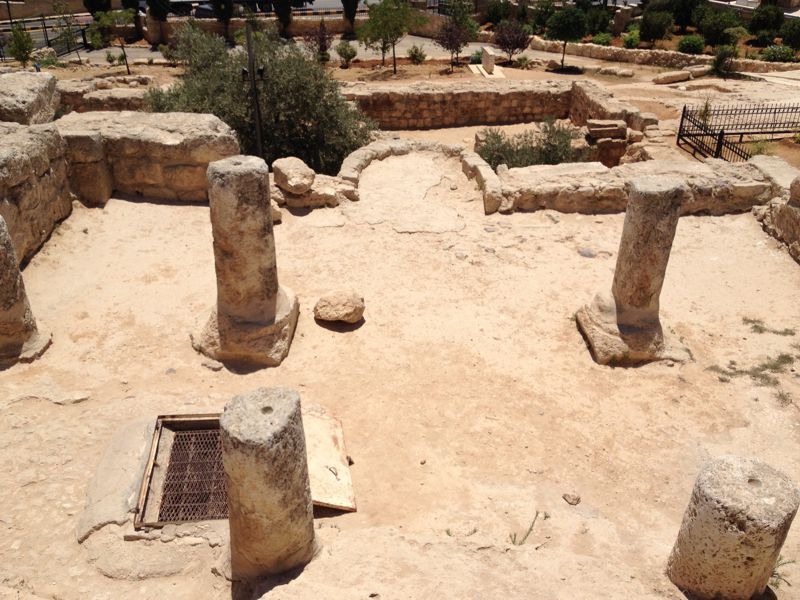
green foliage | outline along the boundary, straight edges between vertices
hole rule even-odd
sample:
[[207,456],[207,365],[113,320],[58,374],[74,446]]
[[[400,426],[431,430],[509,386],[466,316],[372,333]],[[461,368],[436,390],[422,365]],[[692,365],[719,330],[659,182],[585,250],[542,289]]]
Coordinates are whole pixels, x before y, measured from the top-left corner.
[[482,62],[483,55],[483,51],[484,50],[480,49],[475,51],[470,55],[470,64],[481,64]]
[[[252,38],[256,65],[266,65],[263,81],[258,81],[258,97],[263,117],[262,130],[264,157],[268,164],[280,157],[297,156],[318,172],[333,174],[337,172],[345,155],[368,142],[374,126],[358,109],[348,104],[340,94],[338,85],[323,67],[294,44],[288,44],[268,33],[256,32]],[[181,81],[167,90],[149,90],[146,100],[148,109],[156,112],[177,111],[215,114],[237,132],[243,154],[256,154],[255,123],[248,83],[240,76],[248,61],[244,52],[230,52],[222,38],[202,32],[196,25],[189,23],[177,31],[175,57],[188,65]]]
[[327,63],[330,59],[330,51],[334,35],[328,32],[324,18],[321,19],[317,28],[309,34],[304,35],[303,39],[305,45],[315,59],[322,63]]
[[611,42],[613,38],[612,38],[611,34],[607,33],[599,33],[594,35],[592,39],[592,43],[597,45],[606,46],[610,46]]
[[150,14],[155,20],[163,22],[167,20],[169,11],[169,0],[146,0],[148,9]]
[[750,34],[745,27],[741,26],[736,26],[724,30],[724,34],[728,39],[730,44],[734,45],[744,38]]
[[512,15],[512,8],[510,3],[506,0],[490,0],[487,7],[487,20],[494,24],[498,24],[505,20],[509,19]]
[[116,56],[111,52],[107,51],[105,55],[105,58],[108,64],[111,65],[115,64],[116,60]]
[[15,23],[11,29],[10,39],[7,44],[8,54],[24,66],[29,62],[34,48],[32,39],[30,34],[24,29],[20,23]]
[[755,10],[748,26],[750,32],[756,34],[761,31],[766,31],[771,32],[773,38],[778,31],[779,31],[784,21],[784,16],[783,9],[775,5],[761,3]]
[[561,65],[563,69],[567,43],[579,40],[586,32],[586,21],[584,12],[577,8],[573,7],[566,7],[554,13],[547,22],[547,38],[561,40],[563,43],[563,47]]
[[712,68],[713,72],[723,77],[731,73],[733,69],[732,62],[737,56],[738,54],[736,47],[729,45],[716,46]]
[[115,10],[117,11],[99,12],[94,15],[93,21],[87,30],[87,37],[90,44],[94,49],[100,49],[108,46],[114,36],[116,26],[132,24],[134,17],[134,12],[129,10]]
[[86,11],[90,13],[94,16],[98,12],[106,12],[111,10],[111,0],[83,0],[83,4]]
[[632,30],[622,36],[623,46],[628,49],[634,49],[638,48],[640,41],[639,30]]
[[693,19],[699,31],[705,37],[706,43],[713,46],[724,45],[730,45],[736,42],[730,36],[727,30],[741,26],[741,22],[737,13],[731,10],[717,10],[709,8],[705,5],[701,5],[693,12]]
[[233,2],[230,0],[210,0],[214,10],[215,18],[221,22],[227,22],[233,17]]
[[664,38],[671,32],[673,25],[673,19],[671,14],[667,12],[655,11],[647,10],[643,15],[640,27],[640,39],[650,42]]
[[80,57],[78,46],[77,32],[79,31],[79,26],[74,16],[70,11],[66,2],[62,0],[57,0],[53,2],[53,12],[57,19],[54,29],[55,35],[53,38],[54,43],[70,48],[75,47],[79,59]]
[[586,19],[587,33],[591,35],[595,35],[600,33],[604,33],[608,31],[610,20],[609,14],[607,10],[601,7],[593,7],[586,12]]
[[536,5],[533,11],[533,23],[536,29],[540,32],[544,30],[550,17],[555,13],[556,9],[553,0],[539,0]]
[[397,73],[395,46],[409,32],[411,28],[425,23],[427,19],[419,12],[413,8],[408,0],[381,0],[376,3],[368,5],[368,13],[369,17],[366,23],[357,29],[358,40],[367,47],[380,50],[383,58],[388,50],[392,49],[393,65],[393,72]]
[[774,567],[769,580],[769,585],[774,589],[779,589],[783,583],[790,587],[791,585],[784,575],[782,569],[782,568],[797,562],[795,560],[787,559],[780,555]]
[[345,18],[350,24],[351,28],[355,28],[355,23],[359,1],[360,0],[341,0],[342,5],[343,9],[343,13]]
[[800,50],[800,19],[792,19],[786,21],[780,30],[780,34],[782,38],[782,43],[796,50]]
[[694,10],[700,5],[703,0],[673,0],[671,9],[670,11],[674,18],[675,25],[677,25],[683,34],[686,30],[687,26],[693,24],[692,17]]
[[427,57],[427,55],[424,50],[422,46],[414,44],[407,51],[407,56],[413,65],[419,65],[423,63]]
[[460,53],[473,38],[477,35],[478,25],[472,16],[473,3],[468,0],[453,0],[449,5],[450,17],[438,30],[434,38],[434,43],[440,47],[450,52],[451,73],[454,64],[458,62]]
[[533,68],[533,64],[531,60],[527,57],[521,55],[514,63],[514,67],[518,68],[522,70],[528,70]]
[[353,45],[346,41],[341,41],[335,48],[336,53],[340,57],[343,68],[349,68],[351,61],[357,56],[357,49]]
[[292,20],[292,0],[273,0],[272,5],[273,5],[273,9],[280,25],[280,32],[282,36],[287,36],[288,34],[287,30]]
[[495,169],[503,163],[510,168],[542,164],[556,164],[580,161],[585,158],[583,151],[572,148],[572,142],[579,134],[568,125],[562,125],[551,120],[543,122],[541,132],[527,131],[510,137],[498,129],[490,128],[485,130],[484,142],[475,151]]
[[791,47],[782,45],[771,45],[763,50],[761,56],[762,60],[770,62],[795,62],[795,52]]
[[757,47],[765,47],[774,44],[774,39],[775,37],[774,32],[767,30],[762,30],[758,32],[757,31],[755,39],[750,43]]
[[705,48],[705,40],[703,36],[698,34],[691,35],[687,35],[680,40],[678,44],[678,51],[683,53],[695,55],[702,54]]
[[504,52],[508,55],[508,61],[512,60],[515,54],[519,54],[529,47],[529,35],[521,24],[515,20],[507,20],[499,23],[495,28],[495,44]]

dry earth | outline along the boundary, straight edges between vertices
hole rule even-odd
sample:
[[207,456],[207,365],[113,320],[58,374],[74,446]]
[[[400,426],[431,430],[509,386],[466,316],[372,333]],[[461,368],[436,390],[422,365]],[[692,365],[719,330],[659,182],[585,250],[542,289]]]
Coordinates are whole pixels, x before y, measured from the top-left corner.
[[[301,316],[291,352],[282,367],[245,374],[208,370],[189,344],[188,334],[206,317],[216,294],[208,208],[113,200],[103,210],[78,207],[23,272],[33,309],[54,330],[54,344],[40,361],[0,373],[0,403],[4,414],[0,444],[0,599],[229,598],[229,585],[210,570],[222,547],[121,541],[121,530],[112,525],[80,547],[73,536],[88,480],[116,429],[129,420],[160,413],[218,411],[232,394],[264,385],[288,385],[343,419],[359,511],[348,515],[321,515],[317,522],[322,551],[296,578],[278,581],[267,598],[548,598],[682,598],[662,573],[696,474],[707,457],[730,453],[757,456],[800,481],[800,382],[793,366],[776,375],[778,386],[759,386],[747,375],[727,378],[707,369],[734,361],[743,370],[784,353],[800,361],[800,336],[753,332],[743,318],[761,319],[772,330],[798,327],[800,268],[750,215],[682,218],[680,222],[662,297],[662,316],[682,337],[696,359],[687,365],[656,364],[636,369],[604,369],[593,362],[572,318],[576,308],[610,285],[624,215],[596,217],[545,212],[485,217],[473,184],[466,181],[456,163],[433,155],[408,155],[373,164],[363,174],[360,203],[285,217],[276,230],[280,278],[300,296]],[[311,315],[320,294],[342,286],[355,288],[366,298],[366,323],[347,332],[322,328]],[[800,526],[794,525],[782,554],[800,559]],[[538,510],[540,515],[524,545],[511,544],[510,533],[522,537]],[[780,600],[800,599],[800,585],[779,588]],[[560,497],[567,492],[580,494],[581,503],[571,507]],[[800,569],[788,565],[783,574],[800,583]],[[155,579],[137,579],[147,572],[178,573]],[[123,557],[109,559],[108,543]]]

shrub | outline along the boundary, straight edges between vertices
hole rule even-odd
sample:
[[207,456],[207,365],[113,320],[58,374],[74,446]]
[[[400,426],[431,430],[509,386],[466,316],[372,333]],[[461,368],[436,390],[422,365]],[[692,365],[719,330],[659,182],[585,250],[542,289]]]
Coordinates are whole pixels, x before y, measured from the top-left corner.
[[705,48],[705,40],[702,35],[695,34],[683,37],[678,44],[678,51],[683,53],[695,55],[702,54]]
[[482,49],[481,49],[474,51],[470,56],[470,64],[481,64],[482,62],[482,57],[483,53]]
[[[263,158],[269,163],[280,157],[297,156],[318,172],[333,174],[337,172],[345,155],[368,142],[374,126],[358,109],[348,104],[340,94],[338,85],[322,65],[310,58],[296,45],[284,43],[274,35],[259,32],[253,34],[253,48],[256,64],[266,65],[263,81],[258,81],[260,109],[265,118],[262,124]],[[241,74],[248,61],[244,52],[229,52],[223,39],[200,31],[198,27],[186,24],[178,30],[176,44],[176,57],[187,64],[184,78],[167,90],[150,90],[146,98],[147,109],[160,112],[175,111],[214,114],[235,130],[244,154],[257,154],[255,127],[249,83],[243,80]]]
[[736,47],[728,45],[722,45],[715,48],[715,53],[712,68],[713,72],[719,75],[724,76],[732,72],[732,62],[737,56],[737,51]]
[[533,24],[538,31],[542,31],[546,26],[549,19],[554,14],[556,9],[552,0],[539,0],[536,5],[533,11]]
[[752,42],[752,45],[759,47],[766,47],[774,44],[774,33],[767,30],[762,30],[757,33],[755,38]]
[[794,62],[795,58],[795,52],[791,47],[782,45],[771,45],[763,50],[761,56],[762,60],[770,62]]
[[755,10],[748,26],[750,32],[756,35],[762,31],[771,32],[772,38],[779,31],[784,21],[784,16],[783,9],[775,5],[762,3]]
[[673,26],[673,19],[671,14],[667,12],[659,12],[647,10],[644,14],[640,26],[640,39],[647,41],[653,41],[663,39],[671,30]]
[[736,42],[730,38],[726,30],[733,28],[739,27],[741,24],[739,17],[734,11],[728,10],[716,10],[707,8],[702,4],[695,12],[699,18],[696,22],[698,29],[703,35],[707,43],[713,46],[724,45],[729,45]]
[[423,63],[427,57],[427,56],[422,46],[414,44],[407,51],[407,55],[413,65],[419,65]]
[[340,57],[343,68],[349,68],[351,61],[357,56],[357,49],[347,41],[341,41],[335,48],[336,53]]
[[381,51],[383,63],[387,50],[392,49],[393,73],[397,73],[396,58],[396,44],[406,35],[413,26],[424,24],[428,20],[422,14],[415,10],[407,0],[381,0],[368,6],[368,12],[369,17],[366,23],[357,30],[359,41],[369,48]]
[[603,7],[593,7],[586,12],[586,22],[588,34],[593,35],[606,32],[608,31],[610,19],[609,14]]
[[585,35],[586,29],[586,22],[584,13],[579,9],[572,7],[566,7],[554,13],[548,21],[547,26],[547,34],[550,39],[562,40],[563,44],[561,66],[563,70],[567,43],[578,40]]
[[495,29],[495,44],[507,55],[510,62],[514,55],[522,52],[528,47],[529,41],[529,37],[527,33],[519,22],[506,20],[500,23]]
[[750,34],[745,27],[741,26],[734,27],[728,28],[723,32],[730,44],[734,45],[740,40],[748,36]]
[[638,48],[640,42],[640,38],[638,30],[633,30],[628,33],[623,35],[622,38],[623,46],[628,49],[634,49]]
[[327,63],[330,59],[330,51],[333,38],[333,34],[328,32],[324,19],[321,19],[318,27],[313,31],[303,36],[303,41],[306,47],[315,59],[322,63]]
[[478,30],[478,24],[471,16],[473,4],[468,0],[452,0],[448,7],[451,16],[439,29],[434,38],[434,43],[440,47],[450,52],[451,58],[450,62],[452,73],[453,65],[457,63],[461,52],[476,35]]
[[782,38],[782,43],[796,50],[800,50],[800,19],[792,19],[785,22],[781,29],[780,34]]
[[24,66],[29,62],[33,49],[33,41],[30,34],[24,29],[21,24],[17,23],[12,26],[10,38],[8,45],[8,51],[10,55]]
[[475,151],[494,169],[503,164],[511,168],[542,164],[556,164],[583,160],[584,156],[583,151],[572,148],[572,140],[578,136],[577,132],[571,126],[558,124],[551,120],[543,122],[541,132],[528,131],[508,137],[500,130],[492,128],[484,130],[484,141]]
[[349,22],[351,30],[354,30],[355,26],[356,19],[359,0],[340,0],[343,8],[343,12],[345,19]]
[[511,4],[506,0],[491,0],[488,4],[486,16],[488,21],[494,24],[498,24],[507,19],[511,16]]
[[599,33],[594,35],[592,39],[592,43],[603,46],[609,46],[613,38],[612,38],[611,34],[607,33]]
[[110,51],[106,51],[105,58],[108,64],[111,65],[115,64],[116,60],[116,57]]
[[533,68],[533,64],[531,60],[527,57],[521,56],[514,62],[514,66],[522,70],[528,70]]
[[694,10],[701,4],[702,0],[673,0],[671,3],[671,8],[666,10],[672,14],[674,18],[675,24],[679,27],[681,32],[685,34],[687,26],[693,24],[692,17]]
[[134,19],[134,11],[128,10],[116,10],[105,12],[99,12],[94,15],[92,23],[87,29],[87,39],[92,47],[96,49],[107,47],[110,43],[115,31],[115,27],[132,23]]

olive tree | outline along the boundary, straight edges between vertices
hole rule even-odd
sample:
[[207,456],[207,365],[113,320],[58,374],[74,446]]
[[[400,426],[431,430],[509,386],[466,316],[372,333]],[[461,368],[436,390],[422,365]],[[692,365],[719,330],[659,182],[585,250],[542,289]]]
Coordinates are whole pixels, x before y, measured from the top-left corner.
[[422,24],[427,20],[422,14],[413,8],[408,0],[381,0],[368,6],[368,21],[357,30],[359,41],[367,47],[380,50],[383,58],[387,50],[391,48],[393,65],[393,73],[397,73],[396,58],[396,46],[399,41],[408,34],[412,27]]
[[561,67],[563,70],[567,43],[579,40],[586,32],[586,22],[584,13],[579,9],[572,7],[567,7],[559,10],[550,17],[547,23],[547,34],[549,38],[563,41]]
[[453,67],[458,61],[460,53],[477,34],[478,25],[471,15],[472,3],[465,0],[453,0],[449,5],[449,17],[434,36],[434,43],[444,49],[450,52],[451,58],[450,63],[452,73]]
[[528,47],[529,41],[529,36],[526,30],[518,21],[513,20],[511,21],[503,21],[495,28],[494,35],[495,44],[504,52],[508,55],[509,62],[512,60],[514,55],[522,52]]

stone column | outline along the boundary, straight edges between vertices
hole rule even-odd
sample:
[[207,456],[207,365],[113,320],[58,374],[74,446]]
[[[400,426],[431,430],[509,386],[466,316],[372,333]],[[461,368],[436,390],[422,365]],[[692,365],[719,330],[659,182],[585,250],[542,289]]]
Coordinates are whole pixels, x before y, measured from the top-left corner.
[[7,367],[17,362],[30,362],[42,355],[51,343],[51,334],[38,326],[30,308],[12,239],[5,220],[0,215],[0,367]]
[[231,550],[231,576],[234,581],[251,581],[267,575],[280,573],[309,562],[316,551],[312,506],[300,398],[297,391],[279,388],[260,388],[251,393],[234,397],[226,406],[220,421],[223,460],[227,486]]
[[691,194],[683,181],[663,176],[636,179],[629,183],[629,196],[611,295],[598,294],[592,303],[578,311],[576,315],[578,325],[585,337],[595,360],[601,364],[628,366],[663,359],[688,360],[688,353],[671,343],[666,343],[659,317],[659,299],[682,204]]
[[764,592],[800,502],[800,491],[784,474],[755,459],[727,456],[708,462],[699,473],[675,544],[668,561],[667,574],[675,585],[699,599],[751,600]]
[[191,338],[195,349],[217,360],[272,366],[278,366],[288,353],[298,318],[298,302],[292,291],[279,285],[278,280],[269,191],[268,167],[262,158],[251,156],[234,156],[210,163],[208,170],[209,198],[217,281],[217,304],[203,330]]

